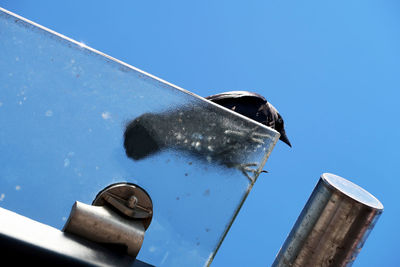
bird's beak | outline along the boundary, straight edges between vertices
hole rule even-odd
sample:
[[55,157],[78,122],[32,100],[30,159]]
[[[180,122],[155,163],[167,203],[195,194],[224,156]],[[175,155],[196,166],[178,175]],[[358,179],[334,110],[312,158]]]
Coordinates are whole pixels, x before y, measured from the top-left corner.
[[290,142],[288,138],[289,137],[287,137],[285,132],[283,132],[282,134],[281,132],[280,140],[287,144],[289,147],[292,147]]

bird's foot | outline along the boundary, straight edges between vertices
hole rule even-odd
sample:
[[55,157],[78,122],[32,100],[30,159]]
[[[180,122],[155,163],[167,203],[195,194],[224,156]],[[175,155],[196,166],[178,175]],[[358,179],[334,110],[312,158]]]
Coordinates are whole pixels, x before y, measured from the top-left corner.
[[[259,165],[256,163],[241,163],[243,164],[238,164],[234,166],[243,173],[249,180],[252,185],[255,181],[255,177],[254,176],[257,172],[257,168],[255,167]],[[253,174],[252,176],[249,174]]]

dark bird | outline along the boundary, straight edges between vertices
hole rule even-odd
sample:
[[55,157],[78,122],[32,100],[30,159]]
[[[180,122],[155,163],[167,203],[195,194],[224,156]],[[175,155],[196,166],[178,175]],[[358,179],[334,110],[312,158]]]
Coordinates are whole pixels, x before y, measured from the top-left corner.
[[[127,156],[135,161],[140,160],[165,150],[172,150],[211,164],[229,168],[235,168],[241,171],[251,182],[255,182],[255,178],[261,171],[258,161],[254,161],[254,155],[265,154],[267,147],[271,146],[271,142],[276,142],[277,134],[260,126],[254,127],[254,123],[247,120],[239,119],[234,115],[222,110],[214,105],[210,105],[199,100],[193,100],[182,105],[157,113],[145,113],[134,119],[127,124],[124,134],[124,147]],[[277,130],[281,134],[280,139],[289,145],[290,143],[286,136],[282,119],[277,110],[258,94],[241,91],[224,93],[208,97],[208,99]]]
[[206,99],[232,110],[249,118],[261,123],[274,129],[280,133],[280,140],[282,141],[291,147],[291,144],[286,134],[284,126],[284,122],[281,116],[275,107],[271,104],[262,96],[256,93],[245,91],[231,91],[209,96]]

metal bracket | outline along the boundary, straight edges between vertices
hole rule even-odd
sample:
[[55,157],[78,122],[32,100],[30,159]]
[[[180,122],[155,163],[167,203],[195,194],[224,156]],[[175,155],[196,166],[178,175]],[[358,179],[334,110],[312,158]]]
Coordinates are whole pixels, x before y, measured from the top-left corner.
[[141,188],[133,184],[123,183],[117,183],[106,188],[99,193],[91,206],[77,201],[73,206],[69,217],[62,231],[74,234],[92,241],[108,245],[114,248],[123,249],[125,253],[132,257],[136,257],[142,245],[145,231],[150,225],[152,217],[152,202],[148,194]]
[[20,266],[58,266],[91,267],[95,266],[110,267],[120,266],[121,267],[154,267],[154,266],[107,248],[99,244],[77,236],[72,234],[64,233],[57,229],[50,226],[31,219],[6,209],[0,207],[0,249],[1,259],[4,263],[1,265]]
[[110,186],[101,191],[96,197],[92,204],[92,205],[97,206],[108,206],[113,208],[123,216],[133,219],[142,221],[145,229],[147,229],[151,223],[153,212],[153,208],[152,201],[150,197],[145,190],[136,185],[128,183],[118,183]]

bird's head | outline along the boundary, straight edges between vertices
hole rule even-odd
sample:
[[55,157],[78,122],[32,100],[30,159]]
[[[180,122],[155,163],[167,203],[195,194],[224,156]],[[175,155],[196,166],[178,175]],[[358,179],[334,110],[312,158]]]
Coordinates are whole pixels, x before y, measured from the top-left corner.
[[273,106],[262,96],[256,93],[245,91],[233,91],[229,92],[226,92],[206,97],[206,99],[210,100],[218,104],[230,109],[247,117],[270,127],[274,129],[280,133],[280,140],[282,141],[291,147],[291,144],[286,134],[284,126],[284,122],[281,116],[274,106]]
[[292,147],[290,142],[286,134],[284,126],[284,122],[280,114],[278,112],[278,117],[277,121],[275,125],[276,129],[280,134],[280,140],[287,144],[288,146]]
[[282,117],[279,113],[274,106],[267,102],[268,107],[267,112],[267,125],[274,129],[280,133],[280,140],[287,144],[288,146],[292,147],[290,142],[286,134],[284,126],[284,121]]

